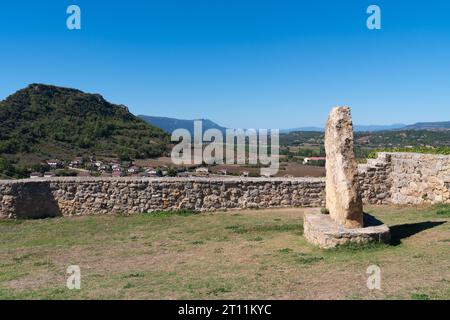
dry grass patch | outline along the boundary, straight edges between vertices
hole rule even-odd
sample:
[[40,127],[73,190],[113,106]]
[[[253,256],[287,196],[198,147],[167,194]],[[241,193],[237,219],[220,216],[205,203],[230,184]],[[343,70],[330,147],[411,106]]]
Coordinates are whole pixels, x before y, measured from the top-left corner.
[[[212,299],[216,298],[245,299],[423,299],[450,299],[450,219],[446,214],[448,207],[442,206],[437,207],[403,208],[382,206],[368,208],[369,212],[393,227],[393,245],[373,245],[362,248],[348,247],[325,251],[309,245],[302,236],[302,220],[304,209],[247,210],[235,212],[193,214],[189,212],[146,214],[131,216],[106,216],[50,219],[30,221],[0,221],[0,298],[61,299]],[[82,274],[82,289],[73,291],[65,288],[67,265],[79,264]],[[367,267],[372,264],[380,265],[382,272],[382,291],[371,291],[366,288]]]

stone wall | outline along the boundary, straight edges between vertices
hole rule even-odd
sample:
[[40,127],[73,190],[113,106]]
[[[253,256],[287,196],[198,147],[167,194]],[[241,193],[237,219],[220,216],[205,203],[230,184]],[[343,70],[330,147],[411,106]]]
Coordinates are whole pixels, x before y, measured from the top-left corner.
[[359,177],[360,189],[364,203],[371,204],[383,204],[390,203],[391,199],[391,191],[392,185],[390,177],[391,169],[391,154],[380,153],[377,159],[369,159],[366,164],[360,164],[358,169],[359,173]]
[[160,210],[167,210],[189,209],[201,211],[208,211],[232,209],[283,207],[318,207],[324,205],[324,191],[325,183],[323,179],[305,178],[277,178],[273,179],[261,178],[227,178],[68,178],[32,179],[0,182],[0,217],[7,218],[35,218],[62,215],[84,215],[125,213],[130,214]]
[[391,202],[397,204],[411,204],[415,205],[419,204],[436,203],[450,203],[450,156],[438,155],[431,155],[408,153],[390,153],[391,161],[390,179],[391,189]]
[[[36,218],[63,215],[83,215],[151,212],[157,210],[167,210],[189,209],[203,211],[255,208],[296,207],[323,207],[325,200],[325,180],[321,178],[224,178],[61,178],[16,180],[0,181],[0,218]],[[385,204],[412,205],[432,203],[450,203],[450,156],[431,155],[408,153],[380,153],[377,159],[370,159],[367,164],[359,165],[359,180],[364,204]]]
[[363,197],[366,203],[377,204],[389,203],[399,205],[412,205],[446,203],[450,203],[450,156],[412,153],[379,153],[378,158],[369,160],[367,164],[359,166],[359,172],[361,189]]

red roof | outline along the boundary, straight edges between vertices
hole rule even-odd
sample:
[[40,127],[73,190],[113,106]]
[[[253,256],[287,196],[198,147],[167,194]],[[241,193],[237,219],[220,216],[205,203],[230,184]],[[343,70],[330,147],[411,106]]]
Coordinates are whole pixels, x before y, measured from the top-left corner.
[[324,157],[306,157],[310,160],[316,161],[319,160],[326,160],[326,158]]

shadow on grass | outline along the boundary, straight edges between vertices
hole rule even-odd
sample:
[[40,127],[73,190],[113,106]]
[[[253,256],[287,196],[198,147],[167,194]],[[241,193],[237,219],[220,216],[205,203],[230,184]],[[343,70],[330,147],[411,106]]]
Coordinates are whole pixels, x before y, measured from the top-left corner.
[[391,235],[391,240],[390,244],[396,246],[401,244],[401,240],[412,236],[420,232],[436,227],[447,222],[441,221],[437,222],[427,221],[428,222],[423,222],[410,224],[406,224],[398,225],[390,227]]

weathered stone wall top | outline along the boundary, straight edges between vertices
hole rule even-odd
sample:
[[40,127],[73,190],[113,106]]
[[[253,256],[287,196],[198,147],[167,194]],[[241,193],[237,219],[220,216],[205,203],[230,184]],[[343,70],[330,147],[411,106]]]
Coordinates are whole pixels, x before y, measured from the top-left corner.
[[381,152],[379,153],[378,154],[378,158],[389,156],[393,158],[401,159],[405,160],[410,159],[422,161],[430,160],[435,161],[437,160],[450,161],[450,155],[428,154],[419,153],[399,152]]
[[220,176],[213,176],[211,177],[147,177],[71,177],[62,177],[40,178],[32,178],[16,180],[0,180],[0,185],[17,184],[32,182],[109,182],[150,182],[154,183],[175,182],[202,182],[213,183],[222,182],[226,183],[247,182],[254,182],[258,183],[269,182],[325,182],[325,178],[307,177],[276,177],[272,178],[262,177],[246,177]]

